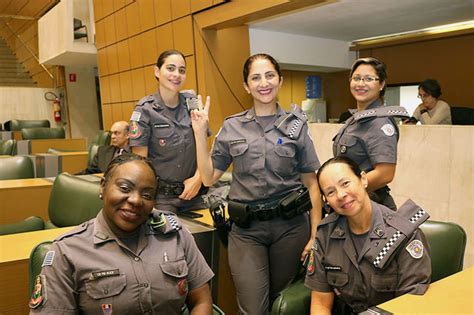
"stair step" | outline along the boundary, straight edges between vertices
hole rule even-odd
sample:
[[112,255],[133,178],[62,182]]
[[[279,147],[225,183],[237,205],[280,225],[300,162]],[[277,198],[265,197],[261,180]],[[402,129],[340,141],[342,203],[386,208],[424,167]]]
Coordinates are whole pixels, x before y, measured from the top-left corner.
[[0,78],[0,84],[11,83],[29,83],[33,82],[32,80],[28,78],[29,79],[19,78]]

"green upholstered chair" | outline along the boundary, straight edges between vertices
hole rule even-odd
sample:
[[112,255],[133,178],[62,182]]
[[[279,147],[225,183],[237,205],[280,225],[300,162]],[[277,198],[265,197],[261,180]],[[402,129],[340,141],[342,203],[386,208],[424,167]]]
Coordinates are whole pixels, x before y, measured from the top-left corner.
[[[430,253],[432,265],[432,273],[431,282],[434,282],[462,270],[466,241],[466,234],[463,228],[456,223],[434,221],[428,220],[420,226],[427,239],[430,249]],[[273,304],[271,313],[272,315],[295,314],[309,314],[310,310],[311,290],[304,286],[304,277],[296,281],[282,291]]]
[[63,127],[59,127],[55,128],[25,128],[21,129],[22,137],[23,140],[44,139],[64,139],[65,137],[65,131]]
[[88,167],[90,167],[94,158],[98,151],[99,147],[99,145],[97,144],[93,144],[89,146],[88,153],[88,158],[87,163]]
[[8,157],[0,159],[0,179],[15,179],[34,178],[35,176],[34,166],[32,161],[29,157],[25,156],[11,156],[13,157]]
[[94,137],[91,143],[91,145],[94,144],[101,146],[105,145],[109,145],[111,140],[111,135],[109,131],[99,130],[98,134]]
[[455,223],[435,221],[428,220],[420,226],[421,229],[425,235],[429,244],[432,268],[431,282],[434,282],[451,275],[462,270],[463,266],[464,254],[467,240],[466,233],[462,227]]
[[41,127],[50,128],[50,124],[49,120],[46,119],[42,120],[21,120],[14,119],[4,123],[5,130],[12,131],[19,131],[24,128],[39,128]]
[[95,217],[102,207],[103,203],[99,196],[99,182],[92,182],[66,173],[62,173],[55,178],[51,192],[48,207],[48,213],[50,221],[46,223],[46,229],[78,225],[90,219]]
[[[46,241],[41,243],[34,247],[30,255],[29,264],[29,290],[30,296],[33,289],[35,280],[37,275],[40,274],[42,266],[43,261],[46,254],[50,249],[52,245],[52,241]],[[217,306],[213,304],[213,315],[225,315],[225,313]],[[186,309],[183,313],[183,315],[188,315],[189,311]]]
[[10,234],[27,232],[39,230],[43,230],[44,228],[44,221],[39,217],[35,216],[31,216],[22,221],[14,223],[8,224],[1,224],[0,227],[0,235],[5,235]]
[[12,140],[0,140],[0,155],[14,155],[16,154],[16,150],[17,144],[16,140],[10,139]]

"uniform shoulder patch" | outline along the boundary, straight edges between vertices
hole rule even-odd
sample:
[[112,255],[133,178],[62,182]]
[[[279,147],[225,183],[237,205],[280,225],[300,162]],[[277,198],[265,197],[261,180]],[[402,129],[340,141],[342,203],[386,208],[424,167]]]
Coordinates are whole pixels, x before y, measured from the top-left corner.
[[133,111],[130,119],[132,121],[138,122],[139,121],[141,116],[141,112],[137,111]]
[[29,303],[29,307],[33,309],[37,308],[38,307],[44,303],[45,299],[45,289],[44,284],[45,286],[45,280],[44,275],[38,275],[35,279],[34,286],[31,297]]
[[78,234],[80,234],[87,230],[87,229],[91,224],[89,223],[95,219],[91,219],[90,221],[85,222],[80,225],[75,227],[66,233],[56,238],[55,241],[59,241],[71,236]]
[[129,137],[131,139],[135,139],[139,137],[140,137],[141,133],[140,129],[137,122],[132,120],[130,124]]
[[411,256],[416,259],[420,259],[423,255],[424,248],[423,243],[419,240],[413,240],[407,245],[406,249]]
[[317,248],[312,248],[310,251],[309,255],[309,259],[307,267],[307,275],[313,275],[315,271],[315,256],[314,252],[316,249]]
[[395,133],[395,129],[393,125],[391,124],[384,124],[381,128],[381,129],[386,136],[393,136]]

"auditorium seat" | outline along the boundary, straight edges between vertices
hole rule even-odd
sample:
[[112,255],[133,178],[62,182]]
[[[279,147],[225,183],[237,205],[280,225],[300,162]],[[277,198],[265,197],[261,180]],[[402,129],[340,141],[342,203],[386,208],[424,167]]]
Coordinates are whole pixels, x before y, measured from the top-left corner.
[[24,128],[37,128],[41,127],[50,128],[50,124],[49,120],[46,119],[42,120],[22,120],[14,119],[4,123],[4,129],[8,131],[19,131]]
[[474,108],[462,107],[450,106],[451,112],[452,124],[455,125],[474,125]]
[[34,178],[35,176],[34,166],[32,161],[29,157],[25,156],[14,156],[1,159],[0,168],[0,180],[9,179],[17,179]]
[[48,209],[48,213],[50,221],[46,223],[46,229],[61,227],[73,226],[78,225],[96,216],[104,204],[99,197],[99,182],[92,182],[66,173],[62,173],[56,177],[50,195]]
[[10,234],[27,232],[39,230],[44,230],[44,220],[37,216],[31,216],[22,221],[14,223],[6,224],[0,224],[0,235],[5,235]]
[[63,127],[59,127],[55,128],[25,128],[21,129],[22,137],[23,140],[44,139],[64,139],[65,137],[65,131]]
[[0,155],[14,155],[16,154],[16,150],[17,144],[16,140],[11,139],[9,140],[0,140]]

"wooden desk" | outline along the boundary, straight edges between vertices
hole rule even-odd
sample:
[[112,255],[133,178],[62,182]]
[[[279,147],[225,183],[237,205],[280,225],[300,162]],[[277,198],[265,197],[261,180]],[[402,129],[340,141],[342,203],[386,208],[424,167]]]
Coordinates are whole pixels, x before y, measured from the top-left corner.
[[72,227],[61,228],[23,233],[0,236],[0,314],[4,315],[11,314],[28,314],[29,310],[28,305],[29,290],[28,286],[29,282],[29,272],[28,268],[29,258],[32,249],[41,242],[48,240],[52,240],[70,230]]
[[2,180],[0,182],[0,224],[12,223],[20,221],[30,216],[34,215],[42,217],[45,221],[49,219],[48,214],[48,207],[49,197],[53,182],[40,178],[32,178],[30,179]]
[[19,155],[35,154],[40,153],[47,153],[50,148],[61,150],[78,151],[85,151],[87,150],[85,137],[78,139],[42,139],[26,140],[22,140],[17,142],[17,151]]
[[431,284],[424,296],[407,294],[377,306],[383,309],[398,315],[399,314],[474,314],[474,266],[465,270]]

